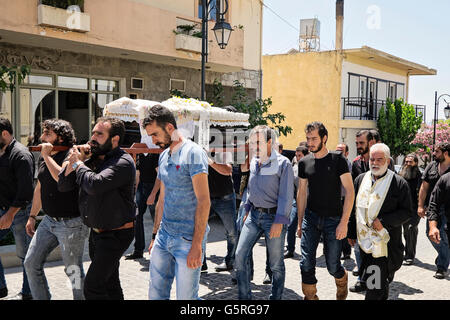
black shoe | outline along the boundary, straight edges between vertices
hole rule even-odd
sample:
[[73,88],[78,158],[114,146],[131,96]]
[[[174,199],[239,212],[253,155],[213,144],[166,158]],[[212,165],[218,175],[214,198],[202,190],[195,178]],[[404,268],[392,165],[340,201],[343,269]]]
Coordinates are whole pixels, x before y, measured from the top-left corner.
[[8,291],[7,287],[3,287],[5,288],[1,288],[0,291],[0,298],[3,298],[7,296],[8,295]]
[[290,258],[294,257],[294,252],[290,251],[289,251],[284,255],[284,259]]
[[234,277],[232,277],[231,281],[233,285],[236,285],[237,283],[237,279]]
[[342,258],[341,256],[341,260],[346,260],[351,259],[350,254],[346,255],[345,254]]
[[9,300],[33,300],[32,295],[25,294],[19,293],[18,294],[12,297],[6,299]]
[[205,260],[201,268],[201,273],[205,273],[207,272],[208,268],[206,261],[207,260]]
[[445,271],[442,269],[438,269],[435,274],[434,277],[437,279],[444,279],[446,275],[446,271]]
[[233,266],[231,265],[227,265],[224,261],[223,263],[215,267],[216,272],[228,271],[233,270]]
[[359,271],[357,270],[353,270],[352,272],[353,276],[358,277],[359,275]]
[[361,292],[363,292],[367,290],[367,287],[365,282],[357,281],[357,283],[353,286],[349,288],[349,291],[356,293]]
[[141,252],[140,254],[135,252],[131,254],[125,256],[125,260],[130,260],[139,259],[143,258],[143,254]]
[[272,282],[272,276],[270,276],[270,275],[266,273],[265,277],[263,281],[263,284],[271,284]]

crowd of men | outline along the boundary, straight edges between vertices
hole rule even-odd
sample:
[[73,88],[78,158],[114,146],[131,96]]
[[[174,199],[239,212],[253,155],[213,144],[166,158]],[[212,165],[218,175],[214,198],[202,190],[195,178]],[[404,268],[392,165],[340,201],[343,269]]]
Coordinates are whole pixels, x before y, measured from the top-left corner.
[[[253,247],[263,235],[266,246],[266,276],[263,283],[272,284],[269,299],[282,300],[286,274],[284,260],[294,256],[296,237],[300,238],[301,259],[300,263],[301,285],[305,300],[317,300],[316,258],[318,245],[322,241],[327,270],[335,279],[337,300],[346,300],[349,291],[364,292],[367,300],[387,300],[389,293],[389,285],[402,265],[414,265],[419,219],[427,217],[427,234],[438,254],[436,278],[445,279],[450,260],[447,222],[450,210],[450,145],[447,141],[436,145],[434,159],[421,175],[416,154],[408,154],[398,175],[394,169],[389,147],[382,143],[377,130],[362,130],[356,135],[357,159],[348,161],[348,146],[341,142],[334,151],[327,148],[328,131],[321,122],[312,122],[305,127],[306,141],[299,144],[292,161],[283,155],[275,131],[267,126],[257,126],[251,130],[248,141],[249,151],[245,163],[235,167],[226,153],[216,152],[210,155],[198,145],[180,134],[174,116],[167,108],[157,105],[150,110],[142,125],[155,144],[164,150],[161,154],[140,154],[135,164],[132,157],[120,148],[125,134],[125,125],[121,120],[110,117],[99,118],[93,128],[91,140],[85,145],[76,145],[75,132],[69,122],[58,119],[44,120],[36,184],[34,158],[28,149],[15,139],[10,121],[0,117],[0,240],[11,230],[15,239],[17,254],[23,264],[23,284],[21,292],[10,299],[23,300],[49,300],[51,295],[44,271],[44,262],[55,247],[60,246],[65,272],[71,281],[74,300],[124,300],[119,275],[119,261],[134,239],[134,251],[124,259],[142,259],[145,248],[144,215],[148,207],[154,221],[150,247],[150,276],[148,298],[154,300],[169,299],[172,283],[176,280],[176,299],[199,299],[198,291],[201,272],[207,270],[206,253],[209,212],[215,212],[222,221],[226,231],[227,253],[222,263],[215,268],[217,272],[234,271],[233,283],[237,284],[239,299],[248,300],[252,298],[250,283],[253,277]],[[340,261],[350,257],[352,246],[356,256],[358,281],[349,288],[347,272]],[[8,295],[3,267],[0,260],[0,299]],[[82,262],[84,247],[88,238],[90,263],[85,274]],[[37,216],[42,211],[45,215],[36,229]]]

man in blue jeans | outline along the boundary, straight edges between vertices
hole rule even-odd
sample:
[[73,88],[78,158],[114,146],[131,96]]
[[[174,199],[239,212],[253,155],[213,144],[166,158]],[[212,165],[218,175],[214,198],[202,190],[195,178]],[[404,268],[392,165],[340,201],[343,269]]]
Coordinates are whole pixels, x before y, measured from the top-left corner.
[[168,108],[160,105],[155,105],[149,110],[149,114],[144,120],[142,125],[155,144],[166,150],[161,153],[159,160],[158,178],[161,182],[159,199],[157,204],[152,241],[150,245],[150,273],[149,300],[158,300],[169,299],[172,284],[175,277],[177,291],[176,295],[178,300],[197,300],[202,262],[205,250],[208,228],[208,219],[210,208],[210,198],[208,186],[208,162],[206,152],[198,145],[182,136],[178,131],[174,116]]
[[[422,176],[422,184],[419,191],[419,197],[417,214],[422,218],[425,218],[427,208],[429,205],[431,194],[439,178],[445,174],[450,172],[450,142],[442,142],[437,145],[433,154],[435,161],[433,161],[426,167]],[[437,243],[430,240],[432,245],[438,254],[435,263],[437,267],[437,270],[434,276],[437,279],[444,279],[446,276],[450,261],[450,257],[449,240],[445,230],[446,222],[446,218],[444,214],[440,214],[437,218],[438,222],[437,226],[440,231],[441,242]],[[426,234],[428,238],[430,230],[428,220],[426,226]]]
[[[48,119],[43,124],[43,133],[40,138],[42,142],[38,170],[38,181],[35,188],[32,207],[26,227],[27,233],[32,239],[24,263],[32,294],[34,300],[50,300],[51,296],[44,270],[44,265],[48,256],[56,247],[60,245],[62,259],[65,266],[64,270],[71,283],[74,300],[84,300],[83,292],[85,275],[83,267],[83,256],[85,243],[89,233],[89,228],[83,224],[80,214],[78,203],[78,187],[68,192],[59,192],[57,188],[58,177],[62,164],[70,151],[53,151],[53,147],[59,145],[72,147],[76,140],[74,131],[70,123],[64,120],[56,119]],[[36,217],[42,208],[45,215],[37,230],[35,230]]]
[[215,153],[215,160],[208,158],[209,167],[208,168],[208,180],[211,204],[211,211],[215,212],[221,219],[226,232],[227,242],[227,254],[222,264],[219,265],[215,268],[217,272],[234,270],[233,269],[237,239],[236,212],[236,198],[233,187],[233,182],[231,177],[232,171],[232,167],[226,159],[222,159],[228,154],[224,153]]
[[249,137],[251,154],[250,175],[247,189],[248,195],[245,205],[246,216],[237,247],[235,264],[238,287],[238,298],[243,301],[252,299],[250,284],[251,276],[249,258],[253,248],[260,237],[264,234],[268,255],[269,263],[272,274],[272,291],[269,299],[274,300],[281,300],[283,294],[285,278],[285,267],[283,253],[286,232],[293,200],[294,179],[292,167],[289,159],[279,154],[276,150],[276,133],[267,126],[257,126],[251,132]]
[[[11,229],[15,238],[16,250],[17,255],[23,264],[31,239],[26,233],[25,227],[28,219],[33,193],[34,161],[33,155],[29,152],[27,148],[14,139],[12,125],[8,119],[0,117],[0,240],[6,236]],[[9,299],[14,300],[31,300],[32,298],[25,269],[24,268],[22,290],[19,294]],[[6,297],[8,292],[4,275],[4,270],[0,260],[0,298]]]
[[[308,147],[311,153],[300,160],[298,170],[299,180],[299,190],[297,196],[298,220],[298,235],[301,239],[301,247],[302,257],[300,263],[302,279],[302,290],[305,296],[305,300],[318,300],[316,285],[317,281],[315,276],[316,258],[316,253],[320,237],[323,234],[324,252],[328,271],[335,279],[337,290],[336,296],[337,300],[345,300],[348,293],[348,276],[340,261],[342,249],[342,240],[347,236],[348,224],[354,200],[354,190],[352,180],[347,162],[340,152],[329,152],[325,145],[328,139],[328,131],[321,122],[314,122],[307,125],[305,129]],[[344,187],[346,196],[343,205],[341,198],[341,186]]]

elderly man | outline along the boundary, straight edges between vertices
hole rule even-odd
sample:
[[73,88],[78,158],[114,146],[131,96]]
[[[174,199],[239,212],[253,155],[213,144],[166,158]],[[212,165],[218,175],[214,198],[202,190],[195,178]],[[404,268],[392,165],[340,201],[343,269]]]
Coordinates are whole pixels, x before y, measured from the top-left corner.
[[249,257],[254,246],[259,238],[264,234],[272,276],[272,292],[269,299],[276,300],[281,299],[284,288],[285,276],[285,267],[283,253],[283,247],[294,195],[294,177],[291,163],[287,158],[279,154],[273,147],[276,136],[274,131],[266,126],[257,126],[251,131],[249,139],[251,152],[254,156],[250,164],[250,175],[248,185],[248,198],[246,202],[246,219],[242,229],[237,247],[235,265],[238,284],[238,298],[242,300],[251,300]]
[[370,171],[358,176],[355,181],[355,191],[357,195],[350,223],[348,239],[351,246],[355,245],[357,238],[361,254],[361,273],[367,287],[365,300],[387,300],[389,292],[389,283],[393,278],[394,272],[400,268],[403,260],[404,247],[402,243],[402,225],[414,215],[412,207],[409,188],[405,179],[388,169],[390,158],[390,148],[384,144],[374,144],[370,150],[369,165]]

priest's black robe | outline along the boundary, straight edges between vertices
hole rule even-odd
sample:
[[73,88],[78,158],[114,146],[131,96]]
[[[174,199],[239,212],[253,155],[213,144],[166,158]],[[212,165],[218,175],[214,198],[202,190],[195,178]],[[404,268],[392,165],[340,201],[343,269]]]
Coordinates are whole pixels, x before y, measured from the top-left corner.
[[[409,188],[408,184],[404,178],[394,173],[390,186],[383,204],[378,215],[378,218],[383,226],[388,231],[390,238],[388,245],[388,267],[389,275],[393,275],[401,266],[403,262],[404,252],[404,246],[402,242],[402,225],[417,214],[413,209]],[[354,206],[349,222],[348,234],[347,239],[357,239],[355,208]],[[355,192],[355,200],[358,193],[360,186],[365,174],[365,173],[358,175],[354,182]]]

